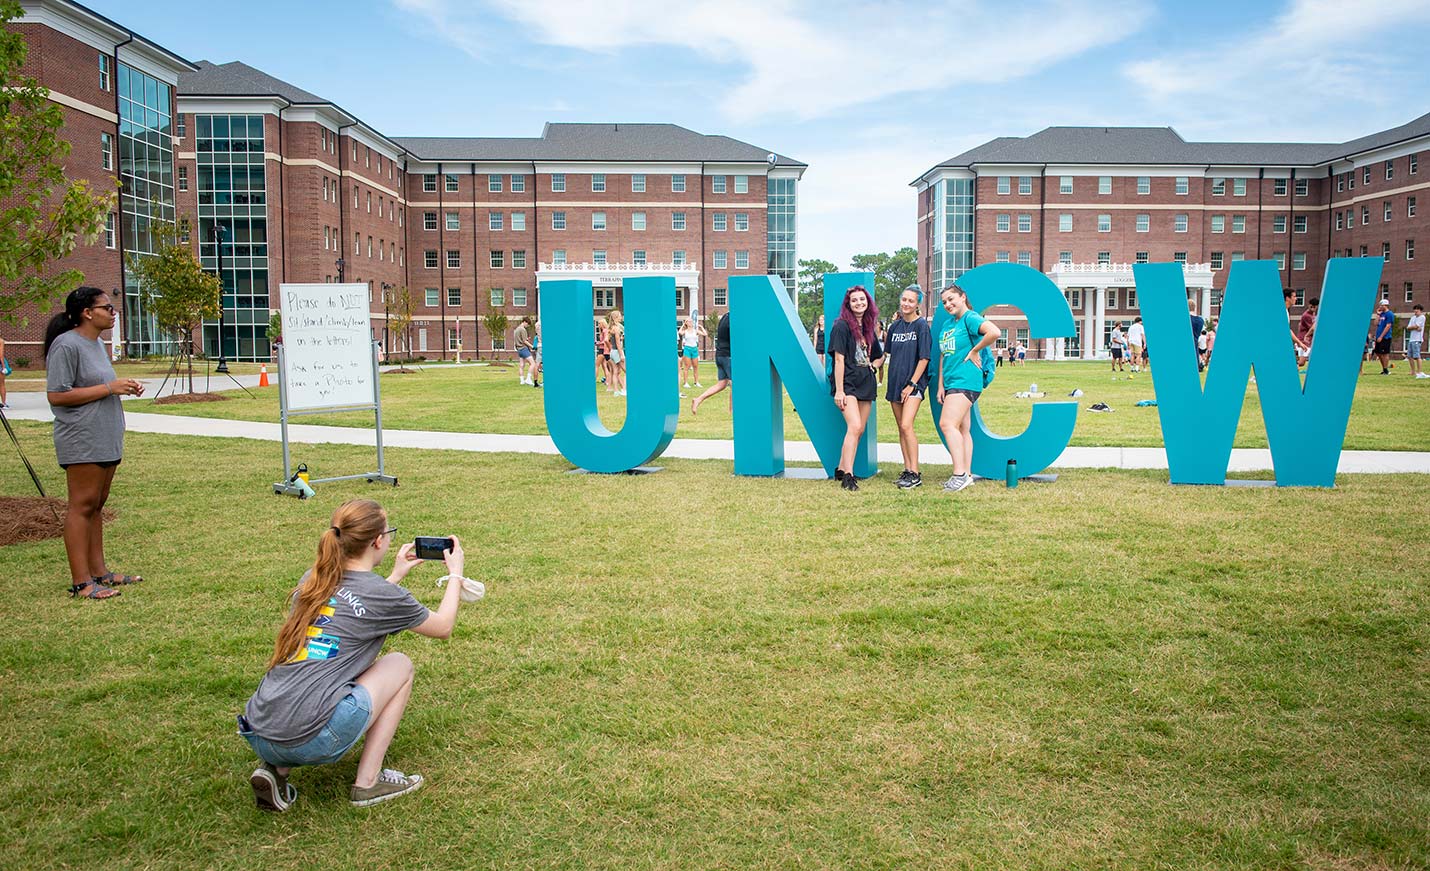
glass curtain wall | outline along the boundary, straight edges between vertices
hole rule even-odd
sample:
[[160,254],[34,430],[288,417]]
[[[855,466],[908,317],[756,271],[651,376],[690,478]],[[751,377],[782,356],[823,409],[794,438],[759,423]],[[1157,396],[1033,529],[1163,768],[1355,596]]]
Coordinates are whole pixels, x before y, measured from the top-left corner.
[[768,273],[778,276],[783,282],[792,300],[796,300],[797,288],[796,234],[797,180],[793,178],[770,178],[767,183],[767,237]]
[[193,228],[199,239],[200,262],[205,270],[221,270],[224,318],[222,338],[217,320],[204,323],[204,347],[210,357],[217,357],[221,340],[223,355],[230,360],[265,361],[271,356],[268,338],[269,303],[264,116],[255,114],[195,115],[196,180],[198,203],[197,226]]
[[973,267],[974,223],[974,179],[944,179],[934,184],[933,201],[935,205],[931,273],[934,292],[954,282]]
[[[174,176],[171,131],[171,90],[168,84],[120,62],[117,68],[119,115],[119,156],[123,241],[126,257],[152,256],[156,247],[152,229],[159,224],[173,224],[175,219]],[[172,337],[160,333],[145,303],[137,280],[126,263],[124,269],[125,353],[130,356],[171,353],[173,345]]]

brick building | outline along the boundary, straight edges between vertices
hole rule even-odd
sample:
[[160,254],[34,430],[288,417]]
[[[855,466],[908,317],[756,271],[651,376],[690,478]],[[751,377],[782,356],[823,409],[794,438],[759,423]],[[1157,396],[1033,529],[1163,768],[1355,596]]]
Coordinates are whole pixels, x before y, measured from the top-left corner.
[[[86,283],[109,291],[116,301],[125,300],[121,327],[144,322],[145,316],[124,259],[152,250],[148,222],[174,220],[172,126],[175,87],[180,74],[194,65],[124,26],[77,5],[57,0],[24,0],[22,18],[10,25],[27,42],[28,54],[20,72],[47,88],[64,121],[63,134],[72,147],[63,167],[68,178],[89,180],[96,190],[119,192],[102,234],[93,244],[81,245],[58,268],[76,268],[84,273]],[[16,359],[38,360],[48,311],[29,311],[27,328],[6,328],[7,354]]]
[[[1036,266],[1062,286],[1074,313],[1077,335],[1029,344],[1030,355],[1045,357],[1104,357],[1113,322],[1128,322],[1139,313],[1130,264],[1177,260],[1185,262],[1190,296],[1203,314],[1216,318],[1230,263],[1243,259],[1276,259],[1286,287],[1296,290],[1297,311],[1320,291],[1327,259],[1338,256],[1383,256],[1382,294],[1404,313],[1415,303],[1430,305],[1430,270],[1416,260],[1415,241],[1430,239],[1430,227],[1417,202],[1429,198],[1430,114],[1395,128],[1342,143],[1188,143],[1171,128],[1050,127],[1031,136],[997,138],[931,168],[916,180],[919,281],[927,288],[942,288],[976,265],[1004,260]],[[1013,308],[992,311],[1007,335],[1029,345],[1025,318]]]
[[[66,0],[27,0],[18,24],[31,49],[27,68],[62,106],[75,145],[68,171],[73,178],[117,177],[118,169],[106,169],[94,124],[107,118],[111,137],[126,99],[97,87],[105,50],[121,75],[138,62],[157,86],[139,89],[155,106],[139,111],[145,153],[138,166],[152,167],[153,178],[125,178],[125,208],[113,218],[114,233],[70,258],[92,285],[124,290],[123,349],[130,354],[164,352],[168,344],[145,315],[139,290],[125,274],[122,253],[149,245],[148,221],[189,218],[190,240],[204,268],[221,272],[224,290],[223,352],[230,359],[269,359],[266,326],[281,282],[351,282],[368,284],[376,339],[395,352],[406,338],[414,352],[445,357],[452,349],[504,350],[521,316],[537,316],[537,281],[548,278],[590,278],[597,313],[621,306],[620,281],[623,276],[670,275],[676,280],[679,312],[720,313],[726,306],[730,275],[775,273],[795,292],[797,187],[806,165],[753,145],[668,124],[548,124],[538,138],[388,137],[344,107],[239,62],[193,64]],[[414,323],[401,339],[385,328],[391,305],[402,292],[410,293]],[[496,309],[508,316],[506,335],[491,336],[482,319]],[[203,347],[217,355],[220,325],[204,326]],[[38,317],[14,345],[40,342]],[[82,26],[105,35],[83,42],[67,35]]]

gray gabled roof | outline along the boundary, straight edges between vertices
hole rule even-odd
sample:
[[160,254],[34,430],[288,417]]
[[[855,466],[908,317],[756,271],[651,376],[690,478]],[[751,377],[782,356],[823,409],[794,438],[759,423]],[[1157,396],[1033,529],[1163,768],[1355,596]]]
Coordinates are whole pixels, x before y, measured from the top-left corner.
[[1028,137],[999,137],[933,167],[966,168],[979,164],[1188,164],[1267,166],[1316,166],[1379,147],[1430,134],[1430,113],[1398,127],[1343,143],[1289,143],[1187,142],[1171,127],[1049,127]]
[[[540,137],[524,138],[486,137],[393,137],[414,156],[426,160],[480,161],[527,160],[556,161],[565,160],[627,162],[671,161],[690,162],[767,162],[769,150],[724,136],[702,134],[674,124],[632,123],[547,123]],[[807,165],[777,154],[775,166],[802,167]]]
[[236,61],[218,65],[205,60],[198,62],[196,71],[183,73],[179,76],[178,91],[183,96],[275,96],[296,104],[332,104],[327,100],[241,62]]
[[[769,150],[724,136],[702,134],[674,124],[628,123],[547,123],[540,137],[385,137],[413,157],[431,161],[542,161],[677,162],[767,162]],[[178,93],[185,97],[276,97],[298,105],[329,105],[355,118],[336,104],[241,62],[218,64],[200,60],[197,71],[180,74]],[[775,166],[804,168],[806,164],[777,154]]]

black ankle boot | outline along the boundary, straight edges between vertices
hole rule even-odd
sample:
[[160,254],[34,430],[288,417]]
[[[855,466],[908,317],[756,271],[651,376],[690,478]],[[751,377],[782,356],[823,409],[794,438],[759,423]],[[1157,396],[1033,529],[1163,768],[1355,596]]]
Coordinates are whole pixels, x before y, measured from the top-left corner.
[[834,475],[834,479],[837,481],[843,481],[845,477],[845,472],[840,468],[836,468]]

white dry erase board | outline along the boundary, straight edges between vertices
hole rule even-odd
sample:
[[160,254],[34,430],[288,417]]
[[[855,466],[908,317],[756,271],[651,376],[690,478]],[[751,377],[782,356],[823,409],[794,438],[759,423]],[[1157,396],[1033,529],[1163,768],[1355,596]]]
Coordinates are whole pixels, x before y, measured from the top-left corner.
[[367,284],[285,284],[280,285],[280,301],[286,404],[289,411],[353,406],[374,405],[376,396]]

